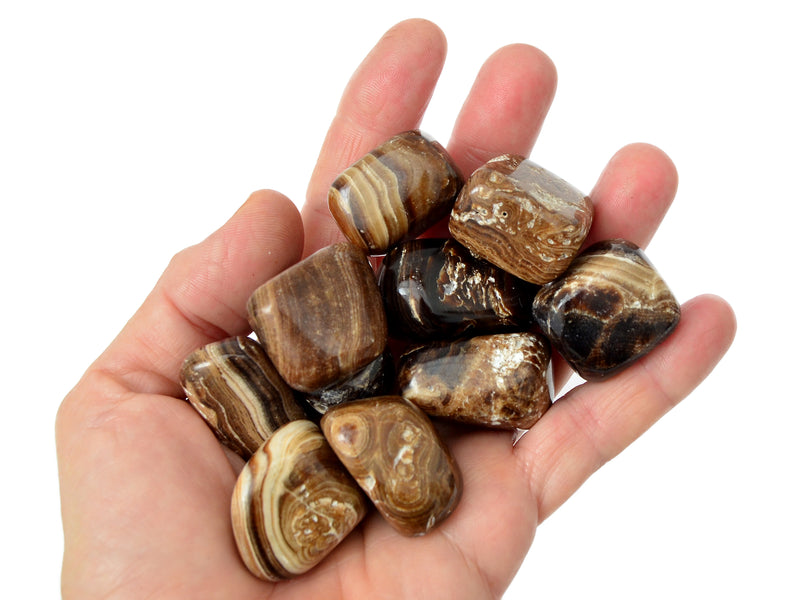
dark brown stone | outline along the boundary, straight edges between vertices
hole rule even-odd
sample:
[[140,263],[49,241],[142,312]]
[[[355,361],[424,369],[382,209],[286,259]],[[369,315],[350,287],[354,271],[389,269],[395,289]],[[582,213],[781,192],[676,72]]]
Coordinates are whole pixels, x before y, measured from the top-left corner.
[[350,378],[314,393],[305,395],[306,402],[319,414],[324,414],[331,408],[340,404],[360,399],[384,395],[390,392],[394,385],[395,368],[392,356],[388,349],[377,358]]
[[680,306],[664,281],[642,251],[635,245],[624,240],[612,240],[594,244],[580,255],[560,278],[544,286],[536,296],[533,306],[535,318],[554,346],[580,376],[586,379],[601,379],[616,373],[650,351],[670,334],[680,320]]
[[523,281],[491,264],[472,255],[468,250],[452,239],[419,239],[400,244],[391,249],[383,260],[380,277],[380,287],[387,313],[390,335],[395,338],[420,341],[451,339],[462,335],[506,330],[528,326],[532,321],[530,306],[538,287]]

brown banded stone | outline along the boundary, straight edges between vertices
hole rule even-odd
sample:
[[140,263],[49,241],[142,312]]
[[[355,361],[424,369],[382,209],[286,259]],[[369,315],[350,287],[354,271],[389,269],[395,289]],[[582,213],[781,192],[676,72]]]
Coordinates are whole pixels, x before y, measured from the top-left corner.
[[550,347],[544,336],[536,332],[521,332],[486,335],[449,342],[441,342],[418,347],[409,351],[402,357],[398,377],[399,393],[430,415],[451,419],[466,423],[504,429],[527,429],[533,426],[550,407],[552,400],[552,380],[550,368]]
[[461,191],[452,212],[449,227],[453,237],[477,255],[524,280],[536,284],[543,284],[555,278],[564,271],[578,252],[590,229],[593,215],[591,200],[569,184],[552,173],[519,155],[502,155],[489,161],[471,175]]
[[333,183],[329,192],[329,208],[339,227],[351,242],[373,254],[382,254],[395,243],[415,237],[446,216],[450,211],[463,180],[448,154],[440,144],[417,130],[402,133],[385,142],[345,170]]
[[197,350],[187,357],[182,366],[180,381],[189,401],[211,428],[222,443],[246,460],[275,430],[292,420],[304,418],[304,412],[296,400],[293,391],[281,378],[259,344],[250,338],[240,336],[209,344]]
[[493,332],[528,326],[531,322],[530,305],[538,287],[528,283],[471,254],[467,249],[452,239],[429,239],[411,240],[393,247],[384,258],[381,268],[379,282],[387,314],[390,335],[395,338],[419,341],[451,339],[467,333]]
[[375,359],[384,351],[387,339],[386,319],[375,275],[364,253],[348,242],[342,242],[322,249],[276,276],[258,288],[247,301],[250,324],[282,377],[292,388],[305,392],[312,392],[346,379]]
[[243,561],[252,574],[264,580],[275,581],[286,579],[302,574],[317,564],[356,527],[366,513],[367,503],[359,488],[340,463],[315,424],[306,420],[296,420],[280,428],[254,453],[240,474],[234,489],[231,505],[231,518],[237,548]]
[[633,243],[618,239],[596,243],[580,254],[560,278],[544,286],[534,300],[533,309],[536,320],[553,345],[579,375],[586,379],[600,379],[614,374],[650,351],[673,331],[680,319],[680,306],[664,281],[642,251]]
[[456,507],[462,492],[461,474],[447,447],[441,439],[429,418],[417,407],[399,396],[385,396],[342,404],[329,410],[323,417],[321,423],[322,431],[341,461],[375,505],[384,518],[400,533],[411,536],[425,534],[449,516]]

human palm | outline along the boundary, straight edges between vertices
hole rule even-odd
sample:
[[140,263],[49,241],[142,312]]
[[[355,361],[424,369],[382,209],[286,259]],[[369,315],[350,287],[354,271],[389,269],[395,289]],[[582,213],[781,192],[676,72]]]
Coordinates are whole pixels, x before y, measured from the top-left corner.
[[[183,358],[204,343],[247,332],[246,299],[258,285],[313,251],[341,238],[326,208],[327,187],[339,172],[391,135],[418,126],[444,61],[445,42],[440,30],[426,21],[401,22],[383,37],[356,72],[347,87],[312,176],[302,218],[288,199],[273,191],[256,192],[223,227],[202,242],[176,255],[138,312],[64,400],[56,423],[65,543],[62,583],[64,598],[124,597],[285,598],[489,598],[501,596],[524,558],[538,524],[570,496],[597,468],[622,450],[704,379],[731,343],[736,325],[730,308],[719,298],[704,295],[685,304],[679,327],[657,350],[607,382],[582,384],[557,401],[533,429],[513,444],[510,433],[452,427],[445,434],[464,475],[463,499],[451,517],[423,538],[406,538],[396,533],[374,511],[321,565],[295,580],[270,585],[251,576],[238,557],[227,514],[239,464],[225,452],[202,420],[185,401],[177,380]],[[501,152],[529,154],[555,91],[555,71],[549,59],[531,46],[513,45],[500,49],[486,61],[459,115],[447,150],[465,174]],[[596,214],[589,241],[622,236],[644,247],[676,194],[677,177],[671,161],[655,147],[639,144],[623,148],[611,159],[591,194]],[[569,372],[558,362],[556,379],[562,382]]]

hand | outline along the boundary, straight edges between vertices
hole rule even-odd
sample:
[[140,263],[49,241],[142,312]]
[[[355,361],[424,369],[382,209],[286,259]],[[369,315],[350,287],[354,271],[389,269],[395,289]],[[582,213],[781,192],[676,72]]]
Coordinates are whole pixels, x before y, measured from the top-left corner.
[[[341,239],[326,207],[327,187],[339,172],[396,132],[418,127],[444,61],[445,41],[439,29],[425,21],[407,21],[396,26],[381,39],[351,79],[321,151],[301,217],[288,199],[274,191],[255,192],[229,221],[206,240],[176,255],[138,312],[64,400],[56,422],[65,546],[62,580],[64,598],[124,597],[233,598],[371,598],[391,592],[392,597],[495,598],[505,591],[530,546],[536,526],[564,502],[596,469],[620,452],[702,381],[731,344],[735,328],[734,316],[725,301],[709,295],[686,302],[679,327],[657,350],[608,382],[583,384],[567,394],[513,447],[510,434],[487,430],[460,434],[448,439],[464,474],[464,497],[452,517],[424,538],[400,537],[374,512],[319,567],[289,583],[269,584],[250,576],[237,555],[229,521],[230,498],[237,474],[211,431],[187,403],[177,381],[183,357],[207,342],[249,332],[244,305],[254,288],[314,250]],[[556,77],[551,61],[532,46],[512,45],[495,52],[482,68],[456,122],[448,150],[465,175],[497,153],[529,154],[554,93]],[[591,195],[596,211],[591,240],[621,236],[645,247],[674,197],[678,178],[670,160],[654,146],[634,145],[619,150],[602,173]],[[569,372],[558,363],[557,376],[562,382]]]

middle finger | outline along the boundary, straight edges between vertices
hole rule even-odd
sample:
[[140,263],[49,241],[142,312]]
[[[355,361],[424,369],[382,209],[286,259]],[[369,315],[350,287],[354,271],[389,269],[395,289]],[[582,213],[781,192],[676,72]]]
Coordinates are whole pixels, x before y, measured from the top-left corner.
[[446,43],[442,33],[433,23],[415,19],[402,22],[392,28],[383,36],[357,69],[344,91],[339,107],[324,142],[308,188],[306,202],[302,210],[305,233],[304,256],[344,238],[329,212],[327,199],[330,185],[340,173],[375,147],[397,133],[418,127],[441,70],[446,52]]

